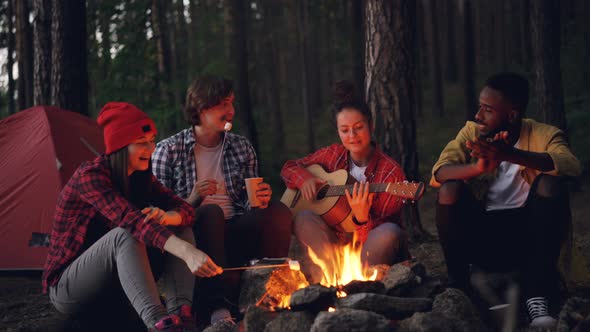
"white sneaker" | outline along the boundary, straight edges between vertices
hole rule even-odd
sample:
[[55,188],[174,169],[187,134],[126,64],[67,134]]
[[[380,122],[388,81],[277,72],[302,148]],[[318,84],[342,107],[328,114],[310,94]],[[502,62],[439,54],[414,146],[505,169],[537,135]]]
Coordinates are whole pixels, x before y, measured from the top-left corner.
[[529,326],[531,327],[550,328],[556,326],[557,322],[557,320],[550,316],[541,316],[532,320]]
[[557,324],[557,320],[549,315],[548,306],[547,300],[543,297],[535,297],[527,300],[526,303],[529,314],[531,320],[530,327],[535,327],[548,328],[553,327]]

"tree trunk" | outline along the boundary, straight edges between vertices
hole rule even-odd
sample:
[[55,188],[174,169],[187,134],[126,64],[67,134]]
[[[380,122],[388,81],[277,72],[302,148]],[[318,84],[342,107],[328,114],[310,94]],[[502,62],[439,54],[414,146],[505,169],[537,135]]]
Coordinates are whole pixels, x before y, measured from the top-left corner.
[[503,71],[507,69],[506,48],[506,42],[505,15],[504,0],[497,0],[493,2],[494,10],[494,15],[496,23],[494,36],[496,39],[495,57],[496,57],[498,66]]
[[248,11],[247,4],[240,0],[229,0],[229,14],[231,18],[232,25],[231,44],[231,57],[235,70],[234,74],[236,85],[235,89],[236,99],[240,108],[236,113],[247,129],[247,135],[253,146],[256,151],[260,151],[258,144],[258,136],[256,126],[256,122],[253,116],[250,95],[248,64],[248,34],[247,15]]
[[[171,71],[171,60],[170,43],[168,39],[169,35],[167,19],[167,1],[152,0],[152,26],[156,43],[157,54],[158,58],[158,70],[159,78],[158,82],[161,99],[170,105],[174,105],[175,101],[174,96],[170,91]],[[166,131],[173,131],[175,126],[175,114],[177,110],[172,109],[172,112],[166,115]]]
[[521,4],[521,10],[520,14],[521,20],[520,19],[521,27],[521,33],[520,37],[521,45],[520,47],[521,51],[522,62],[526,71],[529,71],[531,62],[532,47],[531,42],[531,31],[529,11],[531,7],[530,6],[530,0],[524,0]]
[[33,104],[38,105],[51,105],[51,0],[34,0],[33,5],[34,53],[34,71],[33,75],[34,79]]
[[86,35],[86,7],[84,1],[68,1],[52,0],[52,104],[61,108],[73,111],[88,116],[88,83]]
[[8,78],[7,89],[7,108],[8,114],[15,114],[15,99],[14,101],[15,84],[13,76],[14,60],[15,43],[14,28],[14,17],[13,8],[14,0],[8,0],[6,16],[7,26],[7,74]]
[[560,13],[559,0],[537,0],[531,2],[531,24],[532,46],[534,63],[535,87],[537,107],[544,115],[545,122],[560,128],[567,133],[567,127],[564,109],[564,102],[560,64]]
[[445,76],[447,81],[452,82],[458,82],[457,57],[456,51],[455,30],[455,25],[456,9],[455,0],[446,0],[447,18],[446,16],[447,30],[447,40],[446,57]]
[[424,99],[424,80],[423,75],[427,68],[424,49],[426,49],[426,45],[424,32],[425,16],[423,2],[425,1],[416,1],[416,46],[416,87],[416,113],[417,117],[421,118],[423,117]]
[[262,34],[264,36],[263,41],[262,54],[265,58],[265,63],[267,67],[267,74],[263,79],[268,102],[268,107],[270,111],[271,135],[272,167],[273,171],[279,171],[285,158],[285,138],[280,99],[281,95],[281,90],[276,87],[276,82],[281,82],[281,75],[278,69],[280,65],[276,62],[279,58],[279,41],[280,35],[276,30],[277,23],[281,19],[277,19],[280,15],[280,4],[275,0],[266,0],[264,3],[263,29]]
[[107,79],[110,71],[111,61],[111,34],[110,30],[111,20],[111,14],[110,10],[106,10],[105,6],[101,6],[100,11],[98,16],[99,24],[99,30],[101,34],[100,55],[101,53],[100,62],[100,68],[99,75],[102,81]]
[[28,1],[20,1],[16,0],[16,40],[17,50],[18,72],[18,108],[21,110],[31,107],[33,104],[33,53],[32,36],[29,21],[29,12]]
[[[190,22],[187,33],[188,57],[188,66],[191,68],[195,68],[190,72],[198,72],[200,69],[200,63],[198,46],[199,34],[199,21],[200,19],[199,10],[195,1],[189,1],[189,12]],[[188,80],[192,80],[192,77],[188,77]]]
[[364,0],[350,0],[349,2],[350,12],[352,19],[351,37],[350,38],[351,42],[353,70],[353,77],[355,85],[359,90],[360,94],[364,99],[364,89],[361,88],[364,86],[364,78],[365,74],[364,69],[364,14]]
[[[372,0],[366,0],[366,60],[365,64],[366,72],[366,94],[369,107],[373,112],[375,135],[386,153],[400,162],[409,180],[419,180],[416,142],[415,100],[416,88],[416,63],[415,24],[416,20],[415,3],[411,0],[396,0],[392,1]],[[426,233],[422,227],[416,203],[405,206],[404,212],[406,225],[412,239],[424,238]]]
[[307,16],[307,1],[303,0],[299,0],[296,12],[297,20],[297,30],[299,38],[299,53],[301,69],[301,81],[302,103],[307,142],[307,152],[310,153],[315,150],[315,143],[313,125],[313,119],[311,105],[311,100],[309,90],[310,66],[309,61],[306,56],[308,54],[307,25],[308,21]]
[[440,51],[438,28],[438,21],[437,0],[425,0],[424,3],[427,16],[426,25],[428,32],[429,42],[430,46],[429,63],[432,86],[433,102],[432,101],[433,112],[435,116],[442,117],[444,116],[444,99],[441,68]]
[[465,120],[473,120],[478,108],[478,104],[475,89],[475,63],[474,42],[472,18],[473,17],[472,8],[472,0],[462,0],[461,12],[463,21],[464,58],[463,61],[464,66],[463,71],[463,87],[465,106]]

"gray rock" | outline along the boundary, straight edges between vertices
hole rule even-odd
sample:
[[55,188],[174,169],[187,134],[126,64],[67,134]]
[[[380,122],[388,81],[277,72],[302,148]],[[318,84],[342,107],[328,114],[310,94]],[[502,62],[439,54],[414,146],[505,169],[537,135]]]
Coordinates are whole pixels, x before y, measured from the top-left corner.
[[427,277],[423,279],[421,284],[415,286],[407,291],[405,295],[406,297],[425,298],[433,298],[440,293],[445,289],[441,280],[434,278],[429,278]]
[[336,306],[337,309],[343,308],[347,308],[371,311],[382,315],[390,319],[395,319],[397,320],[409,317],[416,312],[430,311],[432,308],[432,300],[427,298],[411,298],[393,297],[379,294],[362,293],[350,295],[337,299]]
[[378,332],[393,331],[393,328],[388,319],[381,315],[369,311],[350,309],[339,309],[333,312],[329,312],[323,311],[318,314],[311,328],[310,332],[340,332],[344,331],[351,332]]
[[460,290],[452,288],[447,288],[445,291],[435,297],[433,304],[432,312],[439,313],[452,319],[464,322],[471,331],[480,331],[485,330],[483,323],[482,323],[477,310],[469,298]]
[[332,287],[330,289],[319,284],[315,284],[298,290],[291,295],[290,304],[291,311],[299,311],[306,310],[312,312],[317,312],[328,309],[330,307],[334,306],[334,302],[336,298],[336,288]]
[[302,311],[296,312],[285,311],[281,313],[273,320],[268,324],[264,330],[264,332],[308,332],[311,328],[314,321],[315,315],[309,312]]
[[420,283],[420,278],[413,272],[411,268],[402,264],[394,264],[388,271],[383,280],[386,290],[386,294],[394,296],[401,296]]
[[244,317],[243,322],[244,327],[246,332],[255,332],[264,331],[265,327],[274,319],[278,316],[278,313],[270,311],[264,308],[253,305],[247,308],[246,313]]
[[239,331],[239,327],[237,323],[226,321],[221,321],[209,326],[205,329],[204,328],[203,332],[237,332]]
[[396,331],[401,332],[439,332],[458,331],[473,332],[466,330],[460,328],[453,319],[439,313],[431,312],[425,313],[416,313],[409,318],[405,319],[400,322]]

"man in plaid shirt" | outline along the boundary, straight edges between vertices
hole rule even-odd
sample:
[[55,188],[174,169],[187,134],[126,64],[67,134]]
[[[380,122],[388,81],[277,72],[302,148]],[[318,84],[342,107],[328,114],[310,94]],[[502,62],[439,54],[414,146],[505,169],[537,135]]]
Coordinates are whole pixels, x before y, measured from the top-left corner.
[[[291,212],[285,205],[279,202],[270,202],[272,191],[268,183],[259,183],[256,195],[261,204],[257,209],[250,206],[245,188],[245,179],[258,176],[258,164],[256,154],[251,144],[246,138],[229,132],[235,113],[233,105],[234,95],[231,81],[216,77],[204,77],[194,81],[188,89],[184,114],[191,127],[158,143],[152,158],[153,172],[162,183],[197,209],[194,230],[197,243],[215,262],[225,267],[245,264],[249,259],[265,257],[284,257],[288,254],[291,232]],[[224,295],[224,290],[235,286],[230,283],[225,287],[219,276],[202,281],[196,292],[203,301],[197,301],[211,311],[211,323],[231,319],[227,301],[232,292]]]

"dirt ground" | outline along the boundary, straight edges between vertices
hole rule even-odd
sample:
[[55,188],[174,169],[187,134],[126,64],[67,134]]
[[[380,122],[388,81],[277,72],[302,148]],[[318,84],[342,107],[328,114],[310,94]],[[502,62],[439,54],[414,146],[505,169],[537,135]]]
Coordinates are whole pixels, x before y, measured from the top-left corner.
[[[0,277],[0,331],[12,332],[85,331],[65,315],[58,313],[49,302],[47,296],[41,293],[40,273],[17,273],[1,272]],[[571,202],[574,225],[574,243],[585,256],[586,263],[590,262],[590,223],[587,222],[590,212],[590,176],[586,176],[582,179],[581,190],[572,193]],[[425,265],[429,273],[434,276],[444,276],[445,270],[441,249],[436,241],[412,244],[412,254]],[[435,191],[428,191],[419,204],[423,224],[426,230],[432,234],[436,234],[434,222],[434,208]]]

